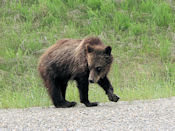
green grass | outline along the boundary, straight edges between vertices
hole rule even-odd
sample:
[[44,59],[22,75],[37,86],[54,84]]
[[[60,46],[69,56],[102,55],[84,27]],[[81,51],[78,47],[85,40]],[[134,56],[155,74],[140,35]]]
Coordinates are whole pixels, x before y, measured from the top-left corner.
[[[122,0],[120,1],[108,0],[25,0],[4,0],[0,2],[0,108],[21,108],[33,106],[50,106],[51,102],[37,72],[37,64],[39,56],[42,54],[44,49],[55,43],[58,39],[65,38],[83,38],[92,35],[98,36],[103,40],[106,45],[111,45],[113,54],[115,59],[109,76],[116,94],[120,96],[122,100],[149,99],[175,96],[175,2],[167,0]],[[97,101],[104,102],[108,101],[107,97],[102,89],[96,85],[90,85],[89,97],[91,101]],[[67,99],[79,102],[79,96],[78,91],[74,82],[70,82],[67,91]]]

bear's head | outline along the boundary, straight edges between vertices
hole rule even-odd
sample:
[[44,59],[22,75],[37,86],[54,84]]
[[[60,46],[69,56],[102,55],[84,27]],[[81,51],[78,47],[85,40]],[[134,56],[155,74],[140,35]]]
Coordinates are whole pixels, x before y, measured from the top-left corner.
[[89,71],[89,82],[92,83],[96,83],[100,80],[98,79],[105,77],[108,73],[113,60],[113,56],[111,54],[111,47],[109,46],[105,47],[107,46],[95,45],[97,46],[88,45],[86,46],[87,56],[87,60]]

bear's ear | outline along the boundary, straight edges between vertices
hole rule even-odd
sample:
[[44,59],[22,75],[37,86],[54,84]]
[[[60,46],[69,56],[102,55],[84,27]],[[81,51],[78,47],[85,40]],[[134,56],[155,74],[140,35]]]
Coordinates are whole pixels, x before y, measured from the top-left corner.
[[104,53],[105,51],[105,55],[106,54],[110,56],[111,54],[111,50],[113,49],[109,46],[108,45],[105,49]]
[[92,46],[88,45],[87,46],[86,48],[88,53],[90,53],[94,51],[94,48]]

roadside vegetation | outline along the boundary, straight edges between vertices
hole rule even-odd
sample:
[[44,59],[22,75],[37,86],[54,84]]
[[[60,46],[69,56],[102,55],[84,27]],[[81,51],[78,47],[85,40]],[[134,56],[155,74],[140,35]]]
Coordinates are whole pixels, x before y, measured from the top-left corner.
[[[37,64],[39,57],[45,49],[53,44],[58,40],[62,38],[83,38],[87,36],[99,36],[106,45],[111,45],[113,54],[115,59],[109,76],[116,94],[121,97],[121,100],[150,99],[175,96],[175,2],[172,0],[1,0],[0,3],[0,108],[21,108],[33,106],[50,106],[51,102],[39,76],[37,70]],[[89,96],[91,101],[97,101],[104,102],[108,101],[107,97],[102,89],[97,85],[89,85],[90,89]],[[79,102],[79,96],[78,91],[74,82],[69,82],[66,99]]]

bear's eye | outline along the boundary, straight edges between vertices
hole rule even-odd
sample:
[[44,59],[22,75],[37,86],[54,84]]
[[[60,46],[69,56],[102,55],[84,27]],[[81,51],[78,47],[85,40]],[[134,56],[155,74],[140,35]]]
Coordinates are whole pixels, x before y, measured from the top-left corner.
[[96,70],[99,74],[101,72],[102,68],[103,67],[96,67]]

